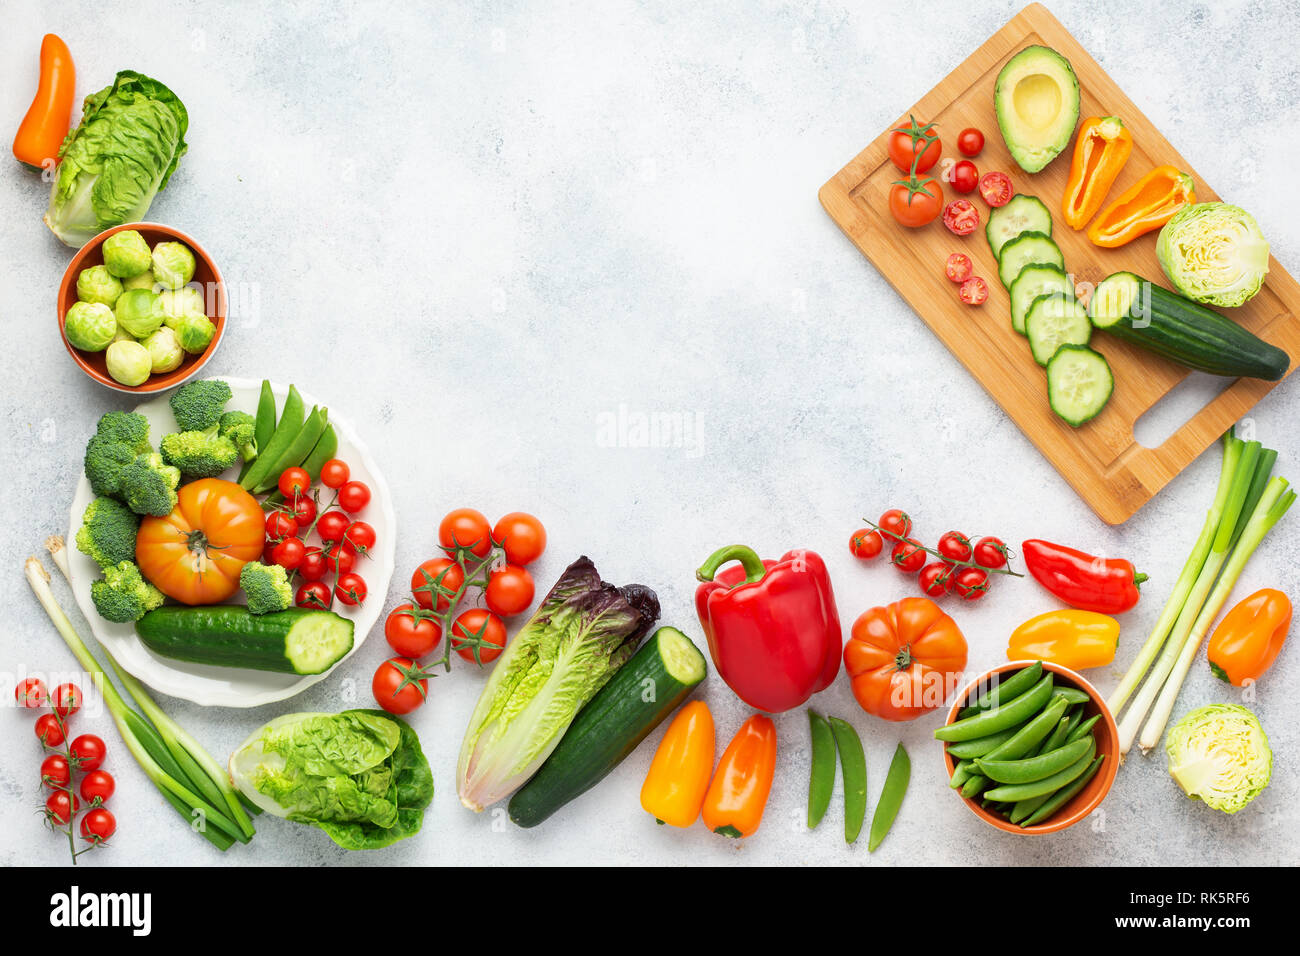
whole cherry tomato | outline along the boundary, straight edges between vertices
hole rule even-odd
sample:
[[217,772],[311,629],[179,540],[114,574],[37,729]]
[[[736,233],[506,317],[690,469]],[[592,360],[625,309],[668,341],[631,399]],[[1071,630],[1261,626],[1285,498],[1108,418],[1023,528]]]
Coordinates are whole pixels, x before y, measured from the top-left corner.
[[351,519],[341,511],[328,511],[321,516],[316,526],[317,533],[323,542],[337,542],[342,540],[347,529],[351,523]]
[[290,571],[299,568],[305,554],[305,547],[301,539],[294,537],[288,537],[276,544],[272,551],[272,562]]
[[914,539],[909,538],[896,542],[891,552],[891,562],[904,573],[916,574],[928,560],[928,554],[920,543]]
[[898,538],[904,538],[911,534],[912,526],[912,521],[907,513],[899,509],[891,509],[882,514],[876,523],[883,531],[888,533],[887,537]]
[[964,156],[973,157],[978,156],[984,146],[984,136],[981,131],[975,128],[966,128],[961,131],[957,139],[957,148]]
[[317,609],[330,609],[332,594],[330,587],[320,581],[314,581],[303,584],[296,593],[295,604],[299,607]]
[[961,160],[954,165],[949,176],[954,190],[962,195],[972,193],[978,186],[978,171],[974,163],[967,160]]
[[491,611],[503,617],[514,616],[526,610],[533,600],[535,590],[534,581],[528,571],[523,568],[512,565],[507,565],[500,570],[491,572],[484,594],[486,604]]
[[926,565],[921,569],[918,580],[920,587],[924,594],[931,597],[941,597],[950,593],[953,585],[953,566],[945,562],[933,562]]
[[45,706],[48,698],[48,694],[45,683],[40,678],[26,678],[15,687],[15,699],[22,708],[33,709]]
[[357,554],[366,555],[375,545],[377,538],[375,530],[371,525],[363,521],[355,521],[344,532],[343,545]]
[[265,525],[266,537],[273,541],[279,541],[297,535],[299,526],[293,515],[282,510],[276,509],[267,514]]
[[340,507],[350,514],[354,514],[365,509],[371,499],[371,491],[365,483],[355,480],[350,480],[338,490],[338,502]]
[[450,602],[461,589],[464,583],[464,575],[459,565],[449,558],[442,557],[427,560],[412,574],[411,589],[417,603],[426,610],[434,608],[433,594],[437,592],[437,611],[446,612],[450,606]]
[[72,740],[70,750],[74,763],[78,770],[85,772],[99,769],[106,755],[106,748],[102,739],[94,734],[82,734]]
[[960,532],[954,531],[949,531],[942,536],[938,542],[937,549],[942,556],[953,562],[965,562],[971,559],[972,551],[972,546],[969,538]]
[[327,561],[324,552],[318,547],[310,546],[305,548],[302,560],[297,569],[299,575],[307,582],[320,581],[328,572]]
[[429,612],[416,608],[412,603],[408,602],[395,607],[386,618],[384,630],[386,640],[396,653],[407,658],[418,660],[433,652],[441,640],[440,626]]
[[891,131],[888,143],[888,153],[895,166],[904,172],[910,172],[914,166],[917,173],[922,173],[932,168],[939,158],[942,148],[933,123],[923,125],[917,122],[914,117],[909,116],[909,122]]
[[488,664],[499,656],[506,643],[506,627],[498,616],[484,609],[474,608],[461,613],[453,624],[452,646],[463,659]]
[[530,514],[522,512],[512,512],[499,519],[492,530],[492,539],[504,547],[507,562],[522,567],[531,563],[541,556],[545,549],[547,541],[546,531],[541,522]]
[[856,558],[866,561],[876,558],[883,551],[883,541],[879,532],[872,529],[863,528],[855,532],[850,541],[850,551]]
[[363,605],[368,593],[366,582],[362,576],[353,572],[346,572],[338,575],[334,591],[335,596],[343,604],[349,606],[358,606]]
[[438,531],[439,546],[450,555],[453,555],[457,547],[469,549],[471,553],[480,558],[487,555],[491,547],[491,528],[487,519],[481,512],[471,508],[458,508],[448,513],[440,523]]
[[974,601],[981,599],[987,591],[989,586],[988,572],[983,569],[975,567],[966,567],[959,570],[954,579],[954,590],[963,600]]
[[55,753],[47,756],[43,761],[40,769],[41,781],[50,790],[65,789],[70,785],[71,777],[70,765],[63,754]]
[[47,713],[37,718],[34,727],[34,732],[44,745],[51,748],[61,746],[66,738],[64,730],[60,725],[57,717],[53,714]]
[[974,559],[980,566],[991,569],[998,569],[1008,564],[1008,548],[1002,540],[996,537],[987,536],[979,539],[974,545]]
[[314,498],[308,495],[299,497],[293,504],[293,516],[299,528],[309,528],[316,517],[317,513],[317,504]]
[[386,711],[393,714],[407,714],[421,706],[427,698],[428,676],[411,658],[395,657],[382,663],[376,671],[372,680],[372,692],[377,703]]
[[320,473],[322,485],[337,490],[347,483],[350,477],[350,467],[343,461],[337,458],[328,460],[322,467]]
[[55,688],[52,708],[61,716],[66,718],[74,714],[81,709],[83,702],[83,695],[79,687],[73,683],[64,683]]
[[309,473],[304,469],[298,466],[291,466],[282,472],[278,480],[278,491],[291,503],[298,497],[307,493],[311,485],[311,479]]

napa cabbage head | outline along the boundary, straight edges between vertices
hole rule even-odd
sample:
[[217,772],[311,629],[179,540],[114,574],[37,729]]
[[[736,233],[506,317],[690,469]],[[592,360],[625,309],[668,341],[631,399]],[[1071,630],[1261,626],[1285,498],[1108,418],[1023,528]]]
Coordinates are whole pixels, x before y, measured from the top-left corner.
[[109,226],[144,220],[155,195],[164,188],[186,150],[187,112],[180,100],[162,83],[130,70],[118,73],[112,85],[85,98],[81,123],[64,141],[44,221],[63,243],[77,248]]
[[532,776],[555,748],[577,713],[631,656],[660,613],[656,593],[642,585],[615,586],[602,581],[593,563],[584,556],[571,564],[497,662],[472,715],[460,753],[457,774],[458,795],[465,806],[478,811],[510,795]]
[[1227,813],[1234,813],[1242,809],[1266,787],[1270,781],[1273,758],[1266,735],[1256,716],[1242,705],[1216,704],[1195,709],[1182,718],[1170,731],[1166,745],[1170,774],[1189,797],[1198,798],[1209,806]]
[[1197,302],[1226,307],[1240,306],[1259,292],[1269,268],[1269,245],[1253,216],[1242,208],[1221,202],[1207,202],[1188,206],[1173,216],[1161,229],[1157,244],[1157,255],[1163,269],[1176,291]]

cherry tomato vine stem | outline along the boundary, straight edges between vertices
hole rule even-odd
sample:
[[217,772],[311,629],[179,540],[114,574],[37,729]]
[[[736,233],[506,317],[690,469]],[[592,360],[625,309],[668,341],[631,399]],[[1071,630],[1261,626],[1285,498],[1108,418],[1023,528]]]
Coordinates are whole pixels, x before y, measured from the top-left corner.
[[1023,578],[1025,574],[1011,570],[1009,564],[1012,555],[1009,549],[1005,552],[1009,566],[1002,568],[990,568],[975,561],[972,553],[972,559],[962,560],[957,560],[944,555],[940,552],[917,541],[895,533],[884,528],[869,519],[863,518],[864,522],[882,535],[896,542],[906,542],[928,553],[941,561],[951,565],[955,571],[968,567],[976,568],[989,573],[1003,574]]

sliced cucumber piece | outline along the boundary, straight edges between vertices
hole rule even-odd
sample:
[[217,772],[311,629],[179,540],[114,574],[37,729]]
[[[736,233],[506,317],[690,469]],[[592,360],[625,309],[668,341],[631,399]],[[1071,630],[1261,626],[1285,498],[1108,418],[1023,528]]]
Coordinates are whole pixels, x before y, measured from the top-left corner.
[[1077,427],[1094,418],[1107,404],[1114,387],[1113,373],[1103,355],[1084,345],[1065,344],[1060,346],[1047,365],[1048,396],[1050,406],[1057,415],[1072,426]]
[[995,257],[1000,258],[1002,248],[1008,242],[1026,232],[1038,232],[1050,237],[1052,233],[1052,219],[1047,207],[1043,202],[1034,196],[1018,194],[1003,206],[992,209],[986,227],[986,238]]
[[1038,364],[1046,366],[1061,345],[1087,345],[1090,339],[1092,326],[1088,319],[1086,309],[1072,297],[1059,293],[1049,293],[1034,299],[1026,317],[1026,332],[1034,359]]
[[1025,319],[1033,301],[1040,296],[1055,292],[1073,296],[1075,288],[1062,268],[1050,263],[1037,263],[1025,266],[1010,285],[1010,299],[1012,324],[1015,331],[1025,335]]
[[1046,263],[1055,265],[1064,271],[1064,258],[1059,248],[1050,237],[1040,232],[1025,232],[1003,244],[999,261],[999,278],[1003,286],[1008,289],[1024,267],[1033,264]]

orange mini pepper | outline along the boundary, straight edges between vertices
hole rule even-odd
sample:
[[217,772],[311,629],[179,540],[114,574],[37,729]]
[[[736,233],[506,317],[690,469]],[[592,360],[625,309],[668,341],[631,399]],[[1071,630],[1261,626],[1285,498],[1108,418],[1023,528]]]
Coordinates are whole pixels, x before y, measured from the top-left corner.
[[48,161],[56,161],[61,146],[70,128],[71,113],[75,98],[75,67],[68,47],[61,38],[53,34],[46,34],[43,39],[40,50],[38,90],[18,129],[13,144],[13,152],[16,158],[29,165],[40,168]]
[[1025,621],[1012,632],[1007,651],[1008,660],[1046,660],[1075,670],[1109,665],[1115,658],[1120,630],[1120,623],[1108,615],[1086,610],[1068,609],[1047,612]]
[[1170,165],[1161,165],[1152,170],[1137,183],[1106,207],[1087,230],[1088,237],[1093,244],[1107,248],[1119,247],[1148,232],[1160,228],[1176,213],[1186,206],[1195,202],[1194,185],[1191,176]]
[[1271,666],[1286,639],[1292,619],[1292,604],[1282,591],[1266,588],[1256,592],[1235,605],[1222,620],[1211,637],[1207,654],[1211,669],[1215,676],[1236,686],[1244,686],[1255,681]]
[[1076,230],[1082,229],[1100,208],[1116,178],[1128,160],[1133,148],[1133,137],[1118,116],[1086,118],[1078,131],[1070,175],[1063,197],[1063,215],[1066,223]]
[[711,831],[729,837],[746,837],[752,835],[759,827],[773,781],[777,750],[776,729],[771,719],[762,715],[753,715],[742,725],[724,752],[707,791],[702,808],[703,821]]
[[655,753],[641,791],[641,804],[644,810],[656,818],[657,822],[683,828],[692,826],[698,818],[709,786],[715,758],[715,726],[710,710],[703,701],[692,701],[682,707],[669,726]]

